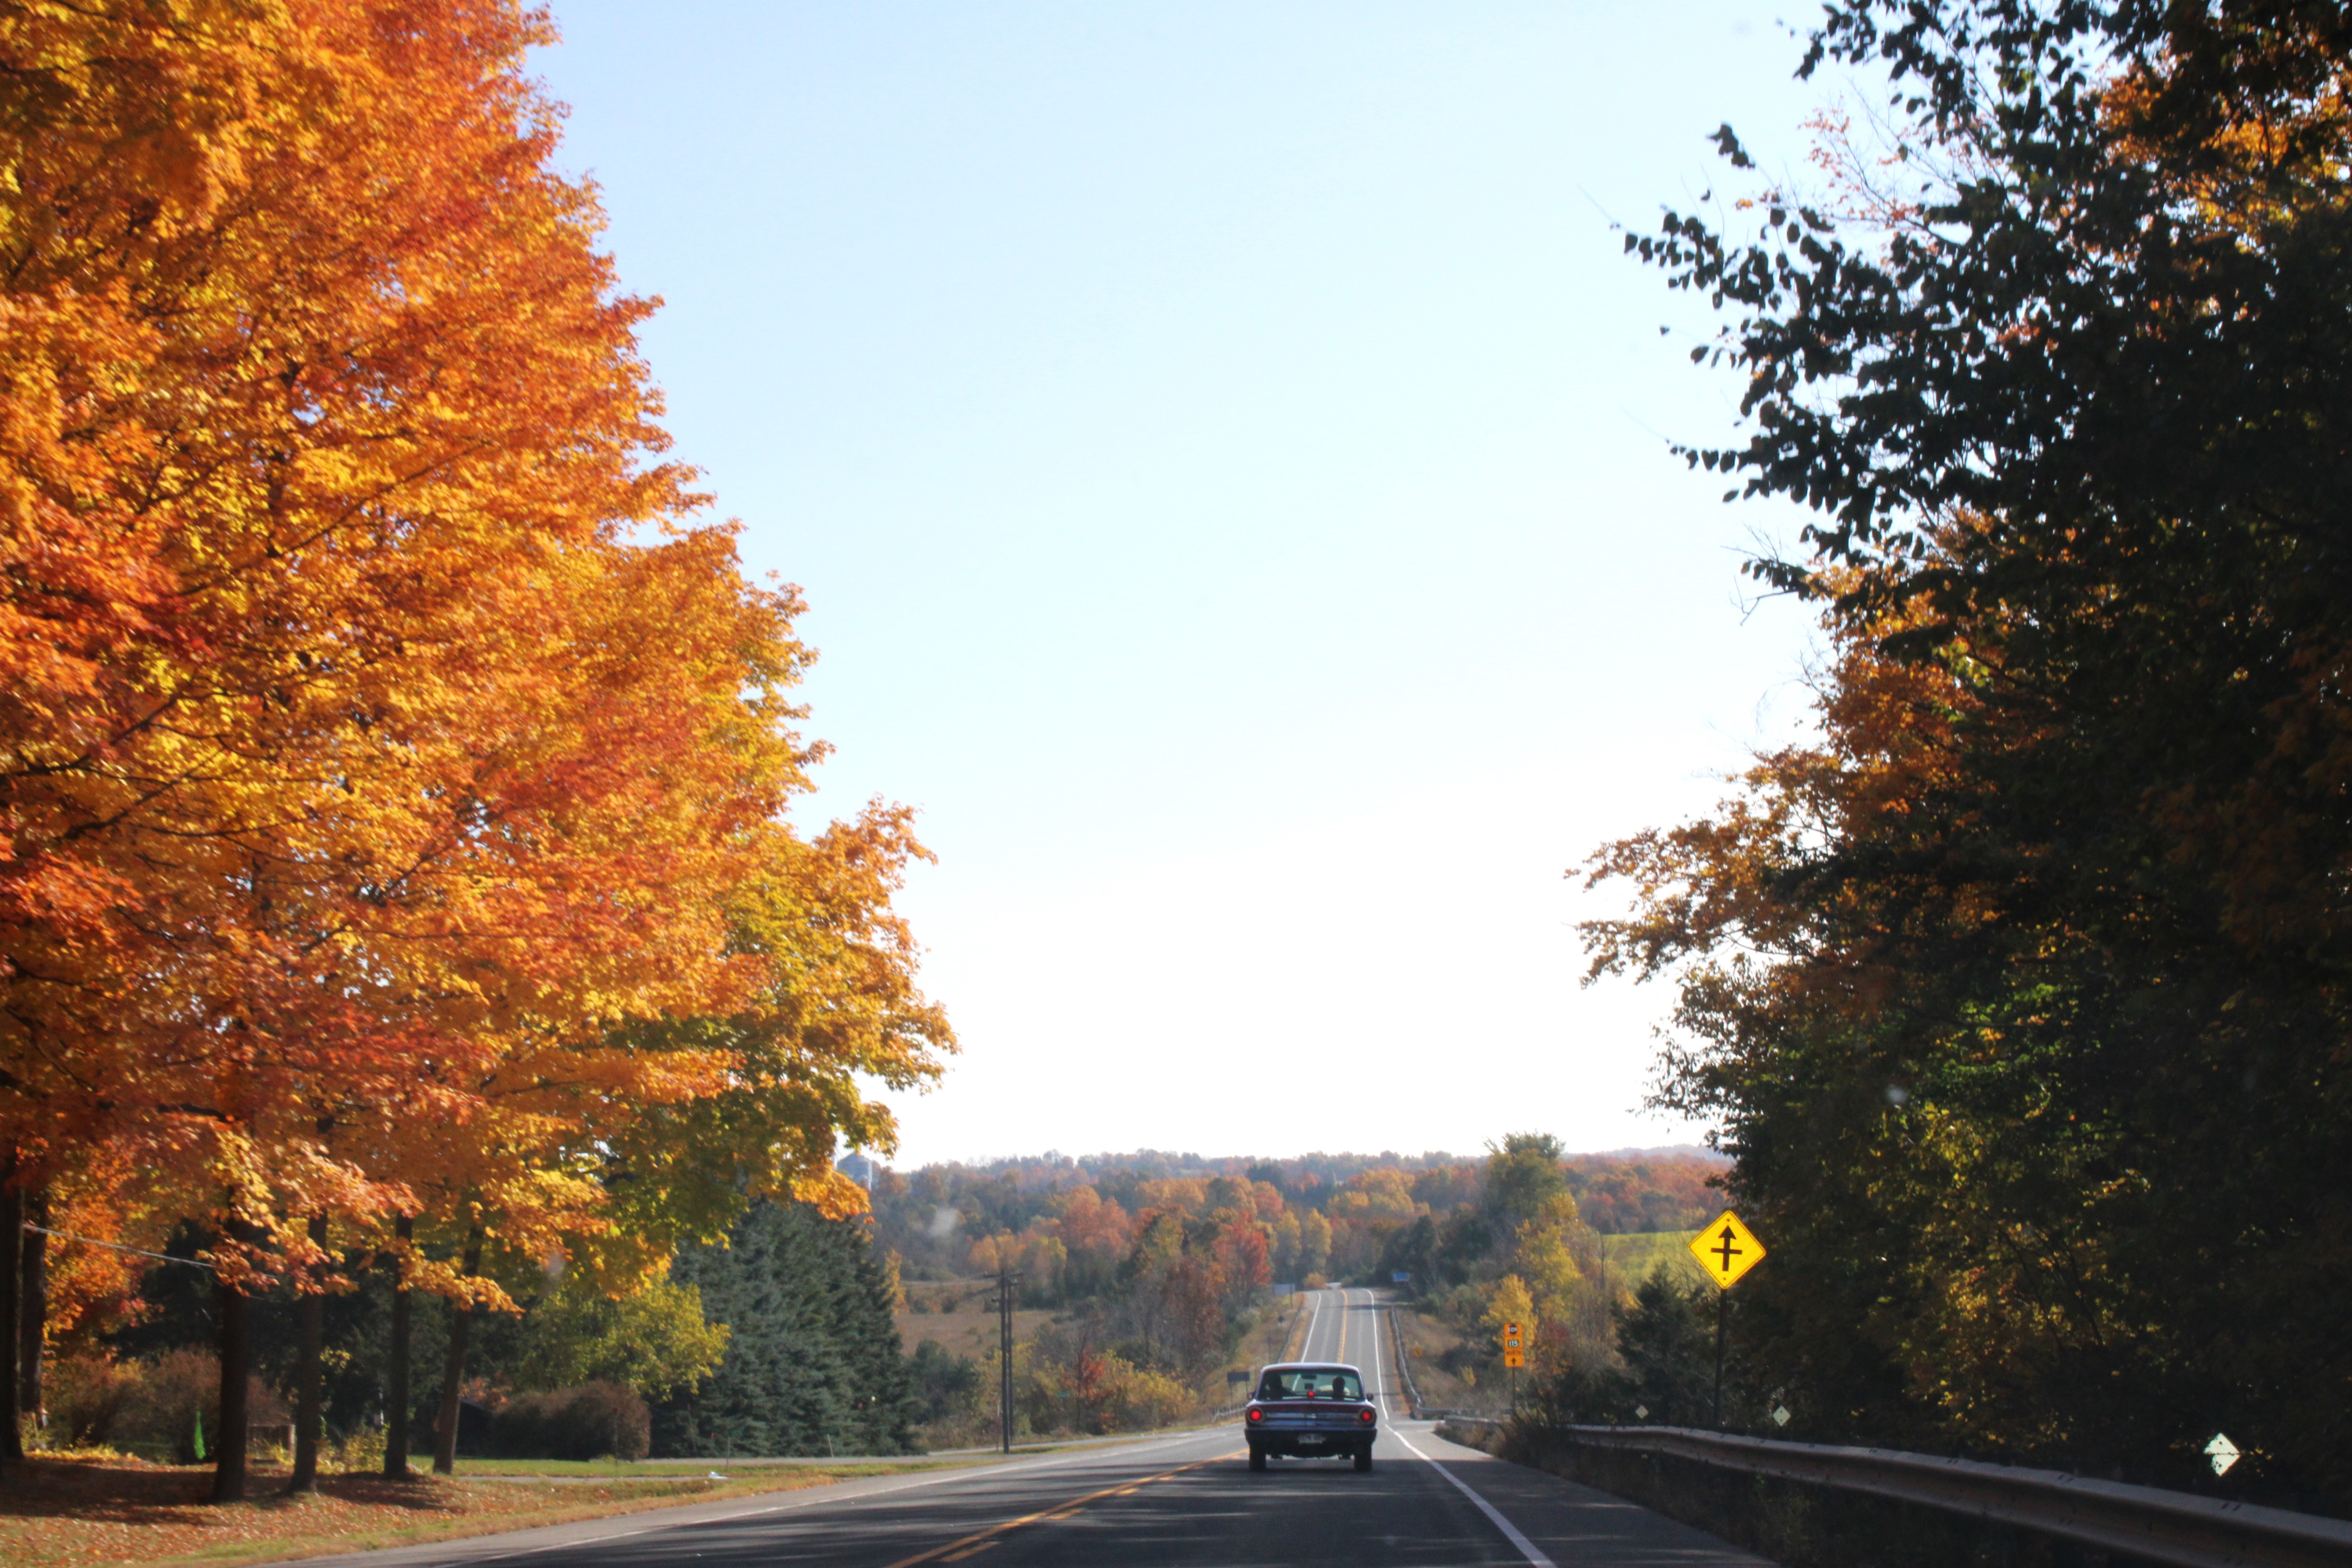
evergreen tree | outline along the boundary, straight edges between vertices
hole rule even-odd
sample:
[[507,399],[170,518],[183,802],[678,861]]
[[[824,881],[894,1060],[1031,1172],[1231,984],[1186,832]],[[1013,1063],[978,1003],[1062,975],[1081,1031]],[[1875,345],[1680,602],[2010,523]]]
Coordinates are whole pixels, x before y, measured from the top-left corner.
[[979,1408],[985,1394],[980,1364],[969,1357],[956,1355],[933,1340],[919,1342],[908,1363],[919,1419],[926,1424],[944,1421]]
[[676,1456],[882,1454],[911,1451],[911,1390],[893,1319],[895,1285],[875,1256],[863,1221],[827,1221],[809,1204],[756,1204],[732,1231],[729,1246],[682,1248],[672,1273],[677,1282],[699,1286],[708,1315],[731,1329],[725,1360],[697,1393],[670,1400],[656,1414],[655,1451]]
[[1717,1305],[1711,1289],[1683,1285],[1663,1268],[1651,1275],[1637,1288],[1633,1302],[1616,1312],[1616,1339],[1626,1367],[1625,1417],[1658,1425],[1700,1426],[1708,1426],[1713,1413],[1714,1320]]

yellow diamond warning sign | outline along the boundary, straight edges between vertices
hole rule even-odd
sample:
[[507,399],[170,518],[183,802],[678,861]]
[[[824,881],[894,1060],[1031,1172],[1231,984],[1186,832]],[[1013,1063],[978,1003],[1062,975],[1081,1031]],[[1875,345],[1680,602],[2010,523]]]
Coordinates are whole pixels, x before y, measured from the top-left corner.
[[1720,1289],[1727,1289],[1766,1256],[1764,1247],[1732,1211],[1728,1210],[1688,1243],[1689,1250]]

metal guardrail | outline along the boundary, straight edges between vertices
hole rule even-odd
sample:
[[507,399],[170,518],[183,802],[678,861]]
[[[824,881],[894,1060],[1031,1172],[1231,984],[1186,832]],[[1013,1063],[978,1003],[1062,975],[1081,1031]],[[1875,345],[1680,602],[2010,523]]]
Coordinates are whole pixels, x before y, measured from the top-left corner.
[[1958,1512],[2186,1568],[2342,1568],[2352,1562],[2352,1521],[2043,1470],[1873,1448],[1822,1446],[1680,1428],[1577,1426],[1553,1429],[1577,1443],[1675,1457],[1729,1469],[1860,1492]]
[[[1307,1308],[1297,1303],[1303,1300],[1304,1293],[1293,1297],[1292,1321],[1290,1329],[1286,1331],[1279,1359],[1286,1362],[1301,1359],[1305,1353],[1305,1331],[1309,1317]],[[1298,1340],[1298,1350],[1296,1355],[1291,1352],[1290,1346],[1294,1332]]]
[[1399,1329],[1395,1306],[1391,1303],[1385,1308],[1390,1320],[1390,1339],[1391,1352],[1407,1395],[1410,1408],[1415,1418],[1421,1418],[1423,1402],[1410,1368],[1410,1359],[1403,1336]]

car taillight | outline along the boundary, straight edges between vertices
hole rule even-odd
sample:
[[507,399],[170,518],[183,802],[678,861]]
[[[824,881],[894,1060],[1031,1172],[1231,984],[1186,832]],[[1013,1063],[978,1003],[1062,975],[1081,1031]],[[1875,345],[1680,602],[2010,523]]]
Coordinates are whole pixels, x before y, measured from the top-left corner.
[[1372,1424],[1375,1419],[1375,1412],[1370,1408],[1365,1408],[1360,1414],[1360,1421],[1365,1424]]
[[1263,1411],[1254,1407],[1247,1411],[1247,1420],[1252,1423],[1256,1423],[1263,1420]]

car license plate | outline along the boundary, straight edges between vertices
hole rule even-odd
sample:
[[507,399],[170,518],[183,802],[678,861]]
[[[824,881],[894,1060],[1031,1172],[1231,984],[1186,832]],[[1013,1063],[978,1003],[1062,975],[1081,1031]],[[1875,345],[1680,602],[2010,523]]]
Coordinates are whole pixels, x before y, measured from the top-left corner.
[[1322,1436],[1310,1434],[1298,1436],[1296,1440],[1299,1446],[1320,1446],[1326,1441]]

